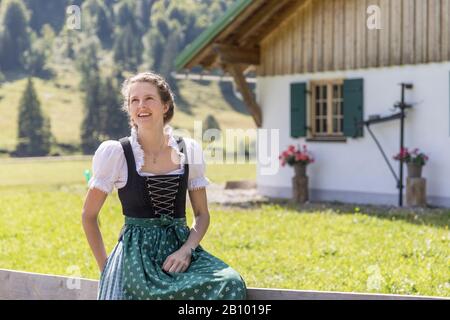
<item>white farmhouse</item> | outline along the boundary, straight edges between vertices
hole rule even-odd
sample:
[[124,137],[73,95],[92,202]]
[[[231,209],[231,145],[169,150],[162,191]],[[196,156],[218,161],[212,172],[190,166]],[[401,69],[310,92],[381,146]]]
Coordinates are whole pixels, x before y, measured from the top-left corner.
[[[393,106],[401,100],[401,83],[411,83],[413,88],[405,91],[405,102],[414,106],[406,110],[404,144],[408,148],[419,148],[429,155],[430,159],[422,172],[427,181],[427,202],[431,205],[450,207],[450,0],[239,0],[218,20],[179,55],[176,62],[178,71],[200,65],[207,69],[221,68],[233,77],[258,128],[275,128],[280,130],[280,147],[284,150],[289,144],[307,144],[317,161],[308,168],[310,199],[359,203],[398,204],[398,186],[367,126],[361,125],[373,115],[388,116],[400,111]],[[400,150],[400,119],[370,125],[370,129],[378,140],[395,171],[399,176],[399,164],[391,158]],[[289,167],[282,167],[276,175],[262,175],[258,166],[257,184],[260,192],[266,196],[289,198],[292,193],[291,179],[295,171]],[[256,98],[251,94],[244,76],[250,69],[256,72]],[[279,161],[275,155],[272,161]]]

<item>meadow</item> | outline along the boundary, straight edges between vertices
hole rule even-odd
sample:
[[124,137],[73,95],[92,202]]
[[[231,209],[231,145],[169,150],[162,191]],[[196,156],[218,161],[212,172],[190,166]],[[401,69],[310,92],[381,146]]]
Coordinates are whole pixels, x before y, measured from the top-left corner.
[[[450,233],[448,229],[450,214],[448,210],[431,210],[420,213],[408,212],[389,213],[350,207],[341,210],[330,208],[307,209],[287,203],[264,203],[246,208],[210,204],[211,226],[201,244],[205,249],[227,262],[241,273],[249,287],[258,287],[407,294],[418,295],[450,296]],[[0,268],[61,275],[76,275],[84,278],[99,279],[99,272],[84,235],[81,223],[81,210],[87,186],[82,173],[91,164],[89,159],[47,162],[49,161],[0,160],[0,204]],[[111,252],[123,222],[117,193],[113,192],[108,198],[100,214],[100,222],[107,252]],[[228,180],[254,179],[254,165],[224,165],[215,167],[211,164],[208,168],[208,177],[215,183],[223,183]],[[189,224],[193,221],[190,207],[187,212]]]
[[[50,119],[52,133],[56,143],[76,146],[80,145],[80,128],[83,118],[83,95],[79,90],[80,75],[71,65],[54,67],[57,71],[57,75],[54,79],[46,80],[38,78],[33,78],[34,83],[43,111]],[[189,80],[178,80],[179,96],[174,97],[178,106],[171,124],[174,128],[186,130],[193,136],[194,132],[194,121],[202,121],[209,115],[213,115],[219,123],[221,128],[234,129],[246,129],[255,127],[252,119],[248,114],[235,110],[239,104],[235,102],[234,107],[223,98],[218,82],[209,82]],[[17,143],[18,113],[19,102],[26,84],[26,78],[18,78],[7,81],[0,86],[0,140],[0,149],[5,152],[14,150]],[[52,151],[64,154],[64,150],[60,150],[57,146],[53,146]]]

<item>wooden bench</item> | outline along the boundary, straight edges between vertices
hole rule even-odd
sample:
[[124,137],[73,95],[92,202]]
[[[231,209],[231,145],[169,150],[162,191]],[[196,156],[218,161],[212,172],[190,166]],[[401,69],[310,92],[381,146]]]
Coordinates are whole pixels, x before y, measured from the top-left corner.
[[[0,269],[0,299],[19,300],[95,300],[97,292],[98,282],[97,280],[34,273]],[[248,288],[247,296],[249,300],[384,300],[449,299],[443,297],[398,295],[386,294],[352,293],[346,292],[334,292],[299,290],[272,289]]]

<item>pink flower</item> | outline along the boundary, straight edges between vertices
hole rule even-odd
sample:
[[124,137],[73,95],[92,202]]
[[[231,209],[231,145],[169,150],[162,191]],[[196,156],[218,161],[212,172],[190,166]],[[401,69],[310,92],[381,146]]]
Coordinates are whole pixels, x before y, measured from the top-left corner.
[[419,163],[423,165],[428,159],[428,157],[423,152],[419,152],[419,148],[415,148],[411,151],[413,152],[408,151],[408,148],[402,148],[398,154],[393,157],[393,159],[401,161],[404,161],[408,163]]
[[281,166],[286,166],[284,165],[289,164],[291,166],[296,163],[302,163],[306,164],[314,162],[313,161],[312,156],[308,153],[306,145],[297,145],[297,147],[291,144],[280,154],[278,158],[279,158]]

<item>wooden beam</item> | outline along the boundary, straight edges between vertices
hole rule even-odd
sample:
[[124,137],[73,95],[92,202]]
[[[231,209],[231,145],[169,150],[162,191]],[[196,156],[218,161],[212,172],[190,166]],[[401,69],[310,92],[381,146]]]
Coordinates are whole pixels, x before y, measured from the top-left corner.
[[[305,2],[305,0],[255,0],[241,15],[221,32],[213,41],[217,43],[229,43],[238,44],[242,46],[250,48],[259,45],[259,39],[265,37],[266,25],[273,26],[274,16],[277,16],[275,26],[293,12],[292,10]],[[185,67],[190,68],[196,65],[200,64],[208,68],[214,63],[214,59],[210,59],[211,53],[215,50],[208,44],[204,49],[195,56]],[[240,40],[243,31],[245,31],[245,42],[241,45]],[[265,29],[261,35],[261,28]],[[278,17],[279,12],[281,12],[281,16]],[[251,28],[251,32],[246,31]],[[258,38],[258,42],[253,40]],[[249,21],[253,22],[250,25]]]
[[215,62],[217,61],[218,57],[214,52],[211,52],[211,54],[205,57],[201,62],[201,66],[206,69],[209,69],[213,67]]
[[211,53],[212,49],[211,47],[211,43],[216,42],[222,42],[231,34],[237,29],[239,29],[242,24],[252,15],[257,11],[262,4],[264,4],[265,0],[254,0],[244,11],[237,16],[235,20],[231,22],[228,26],[217,35],[215,39],[212,39],[210,44],[206,45],[186,66],[186,68],[191,68],[197,65],[204,64],[203,59],[207,58]]
[[272,16],[271,18],[267,20],[265,24],[258,29],[258,34],[253,35],[247,39],[246,44],[249,46],[256,43],[260,43],[269,33],[286,20],[300,8],[309,2],[305,0],[299,0],[297,1],[289,1],[276,16]]
[[223,63],[238,63],[245,64],[260,65],[260,52],[259,48],[244,48],[236,46],[229,45],[223,44],[219,44],[215,43],[217,44],[213,44],[213,50],[217,53]]
[[[222,31],[220,33],[215,41],[220,42],[224,42],[238,30],[239,30],[248,19],[262,8],[268,0],[253,0],[252,4],[249,5],[236,19]],[[274,1],[270,0],[268,1]]]
[[[95,300],[97,296],[98,284],[98,280],[43,274],[24,272],[12,270],[0,269],[0,300],[6,299],[9,300]],[[249,287],[247,290],[247,300],[358,300],[447,300],[447,297],[383,294],[340,292],[320,291],[298,290],[255,288]]]
[[266,289],[252,288],[247,290],[247,300],[431,300],[438,299],[446,300],[449,298],[443,297],[421,296],[409,295],[387,294],[361,293],[348,292],[326,291],[298,290],[276,289]]
[[249,111],[253,118],[255,123],[258,128],[262,126],[262,119],[261,110],[255,99],[253,94],[250,89],[245,79],[243,71],[246,69],[246,65],[237,64],[233,64],[229,63],[223,67],[230,73],[234,80],[237,87],[240,92]]
[[95,300],[97,297],[98,281],[80,278],[73,278],[64,276],[50,275],[16,271],[12,270],[0,269],[0,300],[6,299],[11,300]]
[[280,0],[276,1],[270,1],[266,4],[250,19],[240,28],[241,32],[236,35],[238,39],[239,44],[245,46],[247,41],[248,37],[253,34],[273,16],[279,10],[290,0]]

